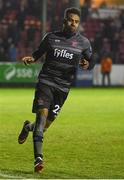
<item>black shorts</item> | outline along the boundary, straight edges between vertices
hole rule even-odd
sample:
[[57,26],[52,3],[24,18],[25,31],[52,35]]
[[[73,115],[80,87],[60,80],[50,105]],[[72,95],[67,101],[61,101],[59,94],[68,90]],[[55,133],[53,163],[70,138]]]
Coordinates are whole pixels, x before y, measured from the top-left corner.
[[56,119],[55,118],[58,114],[66,99],[68,95],[68,93],[61,91],[58,89],[54,87],[46,85],[46,84],[41,83],[37,83],[36,87],[34,100],[33,103],[32,111],[33,113],[37,113],[38,110],[42,108],[47,108],[49,111],[48,115],[48,119],[52,121],[52,120]]

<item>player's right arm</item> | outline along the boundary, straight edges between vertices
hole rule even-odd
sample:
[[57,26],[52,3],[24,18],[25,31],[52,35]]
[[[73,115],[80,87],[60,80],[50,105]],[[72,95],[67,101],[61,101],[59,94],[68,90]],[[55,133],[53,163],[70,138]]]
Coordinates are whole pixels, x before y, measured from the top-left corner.
[[32,54],[32,56],[27,56],[23,58],[22,57],[22,62],[26,65],[28,65],[34,63],[46,52],[47,52],[48,46],[48,35],[45,35],[45,36],[42,40],[39,46]]

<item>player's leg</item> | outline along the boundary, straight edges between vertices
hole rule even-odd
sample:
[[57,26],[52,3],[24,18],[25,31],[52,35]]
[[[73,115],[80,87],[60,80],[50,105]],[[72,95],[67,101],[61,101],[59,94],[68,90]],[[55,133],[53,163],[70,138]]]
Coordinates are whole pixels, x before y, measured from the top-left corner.
[[[34,156],[36,160],[35,163],[36,164],[35,168],[35,172],[41,171],[39,170],[41,169],[42,171],[43,165],[42,157],[43,159],[42,150],[43,136],[44,130],[47,130],[53,122],[57,116],[67,97],[68,93],[65,93],[58,90],[54,91],[52,91],[54,99],[53,97],[52,102],[49,108],[49,112],[47,108],[41,109],[38,112],[36,118],[35,126],[33,134],[34,152]],[[37,163],[37,158],[39,163],[39,159],[41,159],[41,162],[39,166]]]
[[40,172],[42,170],[43,166],[43,158],[42,151],[43,137],[43,133],[46,122],[47,117],[48,115],[48,111],[53,99],[52,88],[44,84],[38,84],[38,86],[37,90],[35,94],[35,99],[34,99],[32,112],[35,113],[36,113],[36,118],[33,131],[33,138],[34,152],[35,164],[34,162],[35,168],[35,172]]
[[[23,125],[22,129],[18,137],[18,142],[19,144],[23,144],[26,140],[29,134],[29,132],[33,132],[35,126],[35,122],[32,123],[28,120],[26,120]],[[52,118],[46,120],[46,124],[44,128],[43,132],[46,132],[48,128],[49,128],[53,121],[53,118],[51,119]]]
[[[40,104],[42,105],[44,100],[44,98],[46,99],[49,98],[48,102],[50,99],[51,101],[51,97],[49,97],[49,94],[51,94],[51,92],[48,92],[51,90],[48,90],[48,86],[47,86],[43,84],[39,84],[39,82],[36,86],[35,95],[35,99],[34,97],[32,112],[35,113],[36,113],[39,105]],[[28,136],[30,131],[32,131],[33,132],[35,124],[35,122],[32,123],[28,120],[27,119],[24,123],[20,133],[18,137],[18,142],[19,144],[23,144],[26,140]],[[46,98],[45,98],[46,95],[48,97]],[[43,100],[42,98],[43,95]],[[41,95],[41,99],[40,97]],[[39,101],[39,104],[38,103]]]
[[111,84],[110,73],[108,71],[107,75],[108,81],[108,86],[112,85]]
[[34,168],[35,172],[39,172],[42,171],[43,167],[44,167],[43,162],[43,157],[42,148],[43,140],[44,136],[43,135],[45,131],[49,128],[55,118],[56,117],[50,116],[49,110],[46,108],[42,108],[44,109],[39,109],[38,113],[36,115],[36,120],[34,129],[33,133],[33,137],[34,151],[34,155],[35,159],[34,166],[35,166]]
[[54,91],[53,95],[54,97],[52,101],[52,103],[49,109],[49,112],[47,108],[40,109],[36,115],[36,120],[33,135],[34,150],[35,164],[35,172],[40,172],[43,168],[43,157],[42,152],[43,136],[44,130],[47,130],[55,119],[57,117],[58,113],[59,112],[67,97],[67,93],[62,92],[58,90],[56,91]]
[[105,75],[106,77],[105,73],[102,73],[102,85],[105,86]]
[[[59,112],[64,102],[67,97],[67,93],[66,93],[59,91],[59,92],[58,94],[58,90],[56,94],[55,92],[55,96],[51,106],[50,109],[48,116],[47,120],[46,118],[46,123],[43,131],[46,132],[47,130],[51,125],[55,119]],[[18,142],[19,144],[23,144],[26,140],[28,136],[30,131],[34,132],[33,131],[35,126],[35,122],[31,123],[31,122],[27,120],[24,122],[20,135],[19,133]],[[33,109],[35,109],[36,108],[34,104],[33,107]],[[36,110],[34,110],[32,110],[34,111]],[[34,101],[35,103],[35,100]]]
[[44,130],[45,131],[49,128],[56,118],[60,111],[68,95],[68,93],[63,92],[57,89],[56,89],[53,94],[54,96],[54,98],[51,105],[49,109],[49,111],[46,123]]
[[42,170],[43,166],[43,158],[42,151],[43,137],[43,133],[46,122],[46,121],[48,114],[48,109],[46,108],[42,108],[41,110],[40,108],[36,114],[36,118],[35,125],[33,132],[33,138],[34,152],[34,156],[35,160],[34,164],[35,168],[35,172],[40,172]]

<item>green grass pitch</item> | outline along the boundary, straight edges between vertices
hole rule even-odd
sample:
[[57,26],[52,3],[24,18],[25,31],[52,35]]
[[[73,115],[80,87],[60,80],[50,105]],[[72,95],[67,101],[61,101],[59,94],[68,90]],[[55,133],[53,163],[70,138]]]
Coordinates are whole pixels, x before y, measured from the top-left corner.
[[124,178],[124,89],[110,88],[103,89],[91,88],[92,89],[85,88],[83,89],[72,89],[67,100],[64,105],[57,119],[45,134],[43,147],[45,167],[42,173],[38,175],[33,172],[33,155],[32,134],[30,134],[28,140],[22,145],[18,145],[17,140],[18,134],[22,126],[23,121],[27,119],[33,121],[35,115],[31,113],[32,103],[34,93],[34,89],[0,89],[0,178],[15,178],[19,177],[32,179],[39,178],[47,178],[51,179],[62,178],[92,179],[93,178],[110,178],[115,179]]

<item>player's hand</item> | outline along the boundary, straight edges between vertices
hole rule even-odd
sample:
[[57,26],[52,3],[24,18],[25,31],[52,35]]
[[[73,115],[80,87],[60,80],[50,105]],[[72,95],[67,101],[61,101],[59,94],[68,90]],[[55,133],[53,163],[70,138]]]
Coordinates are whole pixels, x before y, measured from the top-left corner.
[[28,65],[35,62],[35,59],[34,58],[30,56],[25,56],[27,57],[22,58],[22,62],[26,65]]
[[79,62],[80,67],[84,70],[88,69],[89,65],[89,61],[88,61],[84,59]]

